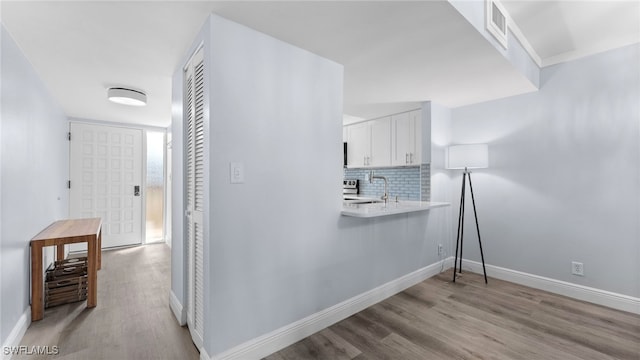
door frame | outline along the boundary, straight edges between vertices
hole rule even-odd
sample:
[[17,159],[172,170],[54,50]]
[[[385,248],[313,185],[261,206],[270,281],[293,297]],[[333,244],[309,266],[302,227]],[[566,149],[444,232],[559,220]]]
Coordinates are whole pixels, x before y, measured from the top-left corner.
[[[75,118],[69,118],[68,125],[68,130],[70,133],[71,123],[79,124],[105,126],[129,129],[142,131],[142,150],[141,154],[142,158],[142,170],[143,196],[141,210],[141,245],[147,244],[146,237],[146,188],[147,166],[147,142],[146,135],[147,131],[156,131],[165,133],[164,160],[165,174],[166,172],[167,158],[166,143],[168,128],[136,124],[132,124],[94,120]],[[167,188],[167,179],[165,175],[164,180],[164,186],[165,196],[171,190]],[[163,214],[166,214],[167,203],[163,201]],[[166,240],[166,227],[163,227],[163,241]],[[65,245],[65,258],[69,252],[69,247]],[[71,149],[69,146],[69,164],[71,164]],[[71,193],[68,190],[68,201],[70,202]],[[69,177],[70,179],[71,166],[69,166]],[[69,207],[68,217],[71,213],[71,208]],[[165,215],[165,224],[167,220]]]

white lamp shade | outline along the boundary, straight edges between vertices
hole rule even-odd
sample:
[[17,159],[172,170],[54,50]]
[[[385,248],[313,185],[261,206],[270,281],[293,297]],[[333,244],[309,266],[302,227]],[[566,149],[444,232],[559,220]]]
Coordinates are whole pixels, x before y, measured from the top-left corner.
[[446,167],[447,169],[484,168],[488,168],[488,144],[468,144],[466,145],[456,145],[448,147]]

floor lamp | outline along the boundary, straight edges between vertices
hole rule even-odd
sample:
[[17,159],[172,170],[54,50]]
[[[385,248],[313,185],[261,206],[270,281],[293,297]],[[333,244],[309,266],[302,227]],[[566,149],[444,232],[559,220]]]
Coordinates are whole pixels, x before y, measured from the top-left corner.
[[[488,168],[488,148],[487,144],[472,144],[468,145],[454,145],[448,147],[447,169],[464,169],[462,180],[461,198],[460,203],[458,223],[458,228],[456,244],[456,251],[454,261],[453,283],[456,279],[456,271],[462,273],[462,257],[464,226],[465,199],[466,193],[466,183],[468,179],[472,202],[482,262],[485,283],[487,283],[487,278],[482,247],[474,196],[471,178],[471,171],[468,169],[484,168]],[[458,255],[459,257],[459,267],[458,264]]]

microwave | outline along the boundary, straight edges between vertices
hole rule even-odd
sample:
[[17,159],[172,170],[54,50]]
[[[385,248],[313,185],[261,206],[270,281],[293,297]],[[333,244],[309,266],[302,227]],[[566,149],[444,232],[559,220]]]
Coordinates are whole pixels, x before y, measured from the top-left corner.
[[346,167],[347,167],[347,142],[343,142],[343,166]]

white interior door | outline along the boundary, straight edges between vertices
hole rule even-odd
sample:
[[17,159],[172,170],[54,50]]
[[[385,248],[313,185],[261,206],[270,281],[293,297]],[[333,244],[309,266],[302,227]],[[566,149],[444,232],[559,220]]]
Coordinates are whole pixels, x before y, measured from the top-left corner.
[[[70,128],[71,137],[70,142],[70,218],[100,217],[102,221],[102,248],[140,244],[142,240],[142,211],[144,183],[142,177],[142,130],[81,123],[71,123]],[[72,244],[70,251],[86,250],[86,244]]]
[[184,100],[186,171],[186,177],[185,181],[187,192],[186,208],[188,268],[188,302],[187,321],[194,344],[200,349],[203,344],[203,327],[204,253],[203,249],[204,237],[204,225],[203,221],[205,194],[204,169],[205,154],[204,113],[204,69],[203,52],[201,48],[194,56],[185,69],[184,74]]

